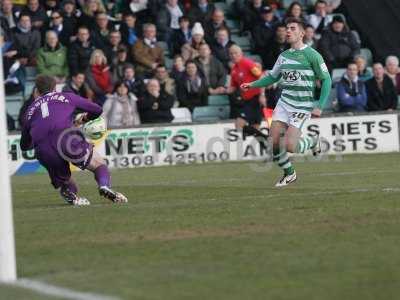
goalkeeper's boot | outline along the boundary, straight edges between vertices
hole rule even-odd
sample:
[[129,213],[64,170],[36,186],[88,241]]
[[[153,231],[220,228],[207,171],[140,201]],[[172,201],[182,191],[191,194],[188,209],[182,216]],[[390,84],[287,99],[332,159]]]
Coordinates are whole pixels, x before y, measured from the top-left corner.
[[321,140],[319,136],[320,135],[318,135],[314,137],[315,139],[315,144],[310,148],[312,152],[313,156],[317,156],[321,154]]
[[60,192],[60,194],[66,203],[75,206],[86,206],[90,205],[90,201],[85,198],[77,196],[75,193],[67,189],[61,189]]
[[113,191],[112,189],[106,186],[103,186],[99,188],[99,194],[107,199],[108,199],[115,203],[127,203],[128,201],[127,197],[126,197],[121,193]]
[[287,174],[283,175],[283,177],[276,183],[275,187],[283,187],[295,182],[297,180],[297,176],[295,170],[291,175]]

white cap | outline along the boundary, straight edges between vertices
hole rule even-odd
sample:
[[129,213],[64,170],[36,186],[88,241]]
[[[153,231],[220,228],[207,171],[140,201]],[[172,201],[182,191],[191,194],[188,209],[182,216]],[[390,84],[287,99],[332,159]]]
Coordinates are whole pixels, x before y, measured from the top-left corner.
[[192,36],[193,35],[198,34],[202,34],[200,35],[204,36],[204,30],[201,24],[202,23],[196,22],[193,27],[191,31]]

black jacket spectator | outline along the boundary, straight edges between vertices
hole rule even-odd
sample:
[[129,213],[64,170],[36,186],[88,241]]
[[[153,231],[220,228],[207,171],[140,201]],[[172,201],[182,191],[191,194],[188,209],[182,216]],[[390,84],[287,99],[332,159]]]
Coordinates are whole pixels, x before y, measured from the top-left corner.
[[[20,12],[17,8],[14,7],[12,1],[10,1],[7,3],[2,2],[2,7],[0,8],[1,24],[2,27],[4,31],[10,30],[11,29],[17,26],[18,21],[18,17]],[[7,7],[4,6],[6,5]]]
[[74,28],[70,26],[66,26],[64,20],[61,13],[57,11],[54,11],[51,16],[52,20],[50,24],[49,29],[55,31],[57,35],[59,40],[64,46],[69,47],[70,43],[70,39],[75,33],[75,28]]
[[191,111],[198,106],[203,106],[207,105],[208,101],[208,87],[207,83],[205,79],[198,70],[197,65],[193,61],[186,64],[186,72],[181,80],[177,82],[177,97],[181,107],[187,107]]
[[152,95],[146,91],[139,99],[137,103],[140,116],[142,123],[167,123],[172,121],[173,117],[171,111],[174,101],[173,97],[165,93],[165,94],[161,93],[158,98]]
[[[261,57],[263,61],[263,67],[269,70],[271,70],[273,67],[277,59],[281,53],[289,48],[289,46],[286,42],[285,38],[281,39],[277,36],[276,36],[270,44],[267,51],[262,52]],[[286,28],[285,31],[286,33]]]
[[62,12],[63,20],[63,30],[65,30],[65,32],[71,32],[71,35],[75,35],[77,30],[78,24],[78,17],[74,14],[69,14],[65,12]]
[[76,41],[72,43],[68,51],[68,59],[70,71],[73,74],[79,72],[79,71],[84,73],[89,65],[90,56],[95,49],[94,45],[89,41],[87,46],[85,46],[78,40],[76,40]]
[[251,32],[254,45],[254,52],[260,55],[263,61],[263,63],[268,61],[268,52],[270,52],[274,37],[275,33],[275,22],[268,23],[266,22],[262,22],[253,28]]
[[354,35],[347,27],[344,23],[340,16],[335,16],[331,24],[328,29],[324,31],[320,40],[319,44],[319,48],[330,70],[337,68],[343,68],[347,66],[347,63],[354,59],[355,56],[359,53],[360,47]]
[[29,0],[28,3],[27,7],[21,11],[21,14],[27,14],[31,17],[32,27],[41,30],[47,26],[48,21],[48,17],[45,10],[41,7],[39,5],[39,1],[37,0]]
[[[262,21],[261,16],[261,11],[263,7],[263,3],[261,1],[255,0],[253,0],[248,3],[243,10],[243,14],[241,17],[242,21],[243,19],[244,26],[243,30],[245,31],[247,30],[251,30],[258,24]],[[257,2],[261,2],[259,6],[255,6],[259,4]]]
[[124,82],[128,87],[129,93],[132,93],[138,97],[144,94],[145,89],[143,80],[140,78],[136,78],[133,80],[124,80]]
[[215,5],[211,3],[208,3],[208,0],[203,0],[204,4],[202,5],[199,0],[199,4],[198,2],[197,5],[193,5],[190,9],[188,13],[188,16],[191,23],[192,24],[199,22],[204,26],[207,22],[209,22],[213,13],[215,9]]
[[210,87],[214,89],[218,87],[224,87],[226,82],[226,78],[227,74],[225,69],[222,63],[217,59],[213,56],[212,57],[211,55],[210,60],[208,67],[209,72],[206,75],[206,71],[200,59],[200,57],[196,58],[195,61],[200,73],[201,73],[202,77],[207,78],[207,83],[208,87]]
[[29,62],[35,60],[37,52],[41,45],[41,37],[40,32],[36,30],[22,31],[19,27],[15,27],[12,32],[12,38],[13,44],[12,48],[17,51],[17,57],[22,58],[28,58]]
[[136,29],[136,27],[131,28],[126,25],[128,24],[122,23],[120,28],[119,30],[121,33],[122,39],[122,43],[128,46],[133,46],[136,41],[137,41],[139,37],[138,32]]
[[227,29],[228,35],[230,38],[230,31],[225,21],[225,17],[224,12],[220,9],[216,8],[213,13],[211,18],[209,22],[204,23],[205,39],[208,44],[212,44],[216,42],[216,34],[219,29],[223,28]]
[[223,45],[218,43],[214,43],[211,47],[212,47],[212,52],[215,56],[224,66],[227,72],[230,72],[230,68],[229,64],[230,60],[229,53],[229,49],[232,45],[236,44],[232,41],[228,41],[227,44]]
[[10,9],[12,10],[8,13],[4,13],[2,10],[0,13],[0,25],[4,32],[4,36],[5,40],[10,40],[11,38],[11,30],[16,27],[18,22],[17,11],[13,8]]
[[230,38],[230,31],[224,20],[221,24],[216,24],[210,21],[211,22],[207,22],[204,26],[205,35],[205,39],[208,44],[212,44],[216,42],[216,35],[217,31],[221,28],[225,28],[228,30],[228,34]]
[[105,49],[109,44],[109,38],[110,34],[113,29],[113,25],[108,21],[107,16],[108,15],[101,13],[103,14],[98,14],[96,17],[96,24],[94,25],[90,35],[91,36],[91,40],[94,46],[98,49],[105,51]]
[[369,111],[375,111],[392,109],[396,109],[397,105],[397,95],[396,90],[392,81],[386,74],[384,76],[381,88],[380,88],[376,79],[372,78],[366,81],[367,96],[368,98],[367,107]]
[[[72,80],[68,80],[62,90],[64,92],[71,92],[82,97],[90,99],[93,98],[93,90],[92,92],[86,83],[83,83],[79,88]],[[84,74],[80,75],[83,76],[83,75]]]
[[180,28],[179,30],[175,30],[172,34],[171,40],[172,50],[172,55],[176,55],[181,53],[181,49],[183,45],[191,42],[191,30],[189,29],[186,33],[186,35]]
[[[177,28],[172,28],[171,26],[172,16],[167,6],[168,4],[168,0],[166,5],[162,6],[157,15],[155,22],[157,29],[157,39],[163,41],[170,42],[172,33],[174,29],[179,29]],[[177,4],[176,8],[179,12],[180,9],[180,14],[178,18],[182,16],[183,15],[184,9],[178,5]],[[174,24],[178,27],[180,25]]]

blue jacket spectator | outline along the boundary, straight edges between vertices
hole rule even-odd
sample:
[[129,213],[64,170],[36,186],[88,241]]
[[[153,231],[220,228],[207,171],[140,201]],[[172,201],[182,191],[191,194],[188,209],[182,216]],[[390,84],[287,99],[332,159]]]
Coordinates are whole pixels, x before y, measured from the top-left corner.
[[367,97],[366,88],[364,82],[359,79],[357,74],[358,70],[356,63],[349,63],[346,72],[336,87],[337,91],[337,95],[339,106],[339,112],[362,112],[366,110],[367,101]]

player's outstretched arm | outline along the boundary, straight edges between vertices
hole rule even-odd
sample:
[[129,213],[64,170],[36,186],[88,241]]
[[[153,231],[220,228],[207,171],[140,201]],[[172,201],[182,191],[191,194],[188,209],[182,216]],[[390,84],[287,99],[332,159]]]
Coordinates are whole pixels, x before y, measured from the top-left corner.
[[276,78],[271,75],[268,75],[260,79],[249,83],[245,83],[241,85],[241,89],[246,90],[250,89],[251,88],[260,88],[267,87],[279,81],[279,77],[277,78]]

